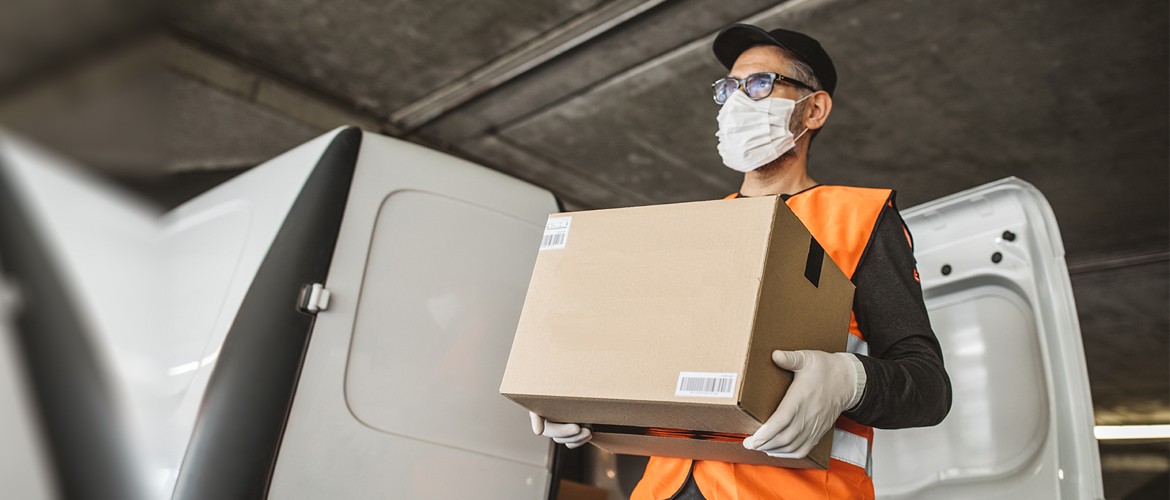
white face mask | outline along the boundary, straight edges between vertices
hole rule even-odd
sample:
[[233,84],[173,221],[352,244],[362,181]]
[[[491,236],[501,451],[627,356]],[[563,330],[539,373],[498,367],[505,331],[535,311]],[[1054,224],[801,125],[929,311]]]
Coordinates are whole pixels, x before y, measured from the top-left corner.
[[793,148],[796,142],[807,130],[794,137],[788,127],[789,121],[796,104],[808,98],[811,94],[797,101],[781,98],[765,98],[758,101],[751,100],[744,92],[737,90],[727,100],[718,114],[719,130],[716,135],[719,139],[718,150],[726,166],[741,172],[751,171],[773,161]]

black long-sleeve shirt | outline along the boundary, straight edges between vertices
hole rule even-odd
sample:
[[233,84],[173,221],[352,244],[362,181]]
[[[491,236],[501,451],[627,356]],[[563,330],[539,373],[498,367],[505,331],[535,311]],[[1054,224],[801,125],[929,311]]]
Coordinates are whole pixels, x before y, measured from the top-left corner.
[[858,356],[865,369],[867,380],[862,398],[854,409],[845,412],[845,416],[863,425],[891,429],[936,425],[949,413],[952,398],[950,382],[944,367],[940,345],[931,327],[924,303],[912,249],[912,238],[895,206],[887,205],[881,213],[870,241],[852,278],[856,287],[853,309],[858,325],[868,344],[868,354]]

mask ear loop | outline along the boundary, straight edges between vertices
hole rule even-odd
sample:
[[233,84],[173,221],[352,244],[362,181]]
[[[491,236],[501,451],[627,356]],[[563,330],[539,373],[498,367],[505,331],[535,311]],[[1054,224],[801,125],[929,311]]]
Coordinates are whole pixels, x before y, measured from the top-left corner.
[[[802,98],[794,102],[794,112],[795,110],[795,105],[800,103],[812,96],[815,92],[809,94]],[[804,130],[793,139],[794,144],[809,130],[806,126]]]
[[800,139],[809,129],[807,128],[805,128],[801,133],[796,136],[793,140],[794,143]]

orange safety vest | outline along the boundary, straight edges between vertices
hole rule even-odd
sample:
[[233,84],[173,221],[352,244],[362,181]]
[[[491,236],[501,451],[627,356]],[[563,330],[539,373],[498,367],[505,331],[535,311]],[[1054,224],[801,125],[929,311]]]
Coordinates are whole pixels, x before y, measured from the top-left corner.
[[[633,492],[630,500],[667,500],[680,491],[692,470],[697,487],[707,500],[753,500],[874,499],[874,489],[868,466],[874,430],[840,415],[835,425],[830,465],[827,470],[790,469],[767,466],[659,457],[651,457],[643,477]],[[850,280],[864,253],[883,207],[892,204],[892,190],[834,186],[818,186],[789,197],[786,203]],[[847,351],[868,355],[868,347],[854,317],[851,317]],[[727,199],[739,196],[733,193]]]

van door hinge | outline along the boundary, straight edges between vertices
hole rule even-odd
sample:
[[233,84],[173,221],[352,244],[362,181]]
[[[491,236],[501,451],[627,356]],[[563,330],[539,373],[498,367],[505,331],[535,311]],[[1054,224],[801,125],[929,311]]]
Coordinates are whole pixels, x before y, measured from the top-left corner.
[[330,291],[324,288],[323,284],[317,283],[303,285],[300,291],[297,304],[299,310],[304,313],[311,314],[315,314],[328,308],[331,294]]

